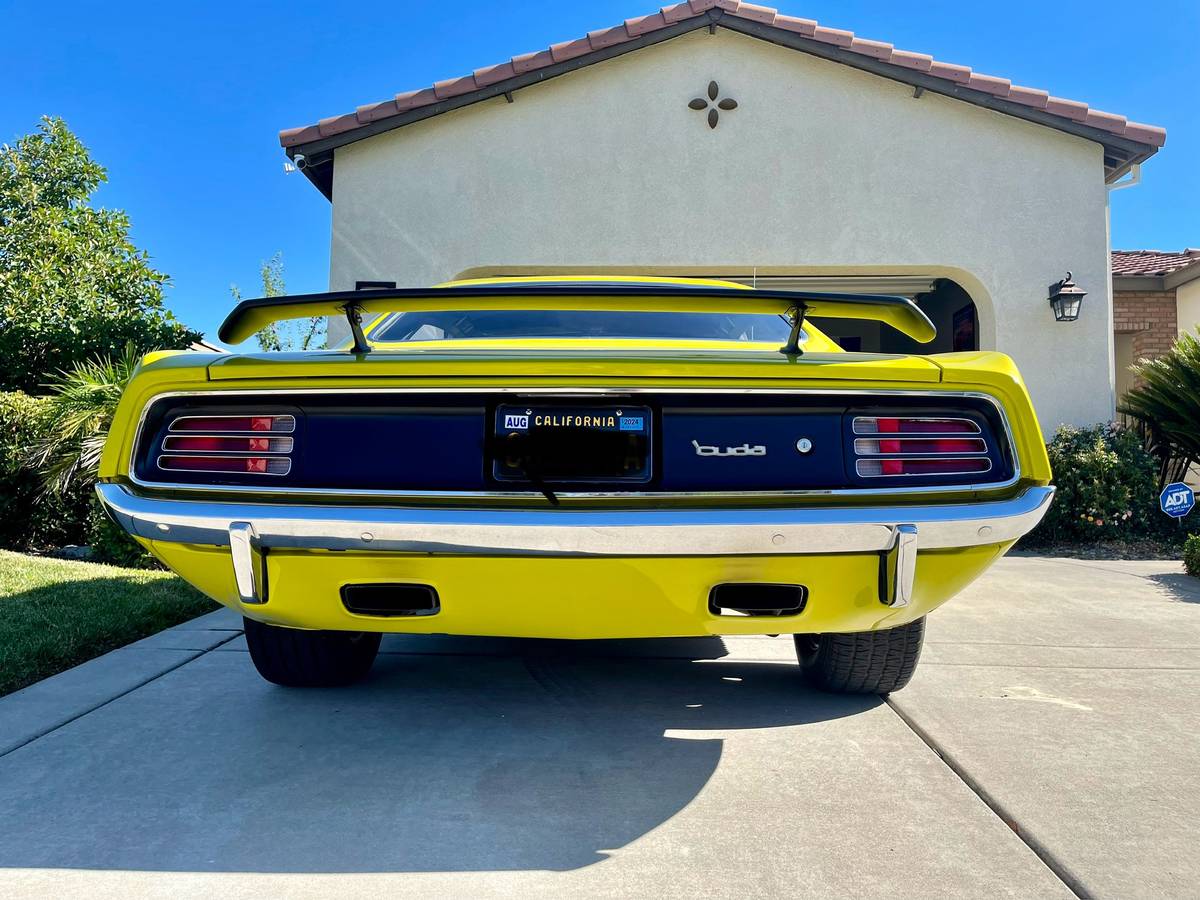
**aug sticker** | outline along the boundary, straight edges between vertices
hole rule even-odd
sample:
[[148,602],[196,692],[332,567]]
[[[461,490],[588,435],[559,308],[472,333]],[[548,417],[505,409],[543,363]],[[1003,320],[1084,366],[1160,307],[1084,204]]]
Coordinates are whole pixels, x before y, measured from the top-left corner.
[[529,416],[518,414],[505,414],[504,426],[506,429],[527,430],[529,425]]

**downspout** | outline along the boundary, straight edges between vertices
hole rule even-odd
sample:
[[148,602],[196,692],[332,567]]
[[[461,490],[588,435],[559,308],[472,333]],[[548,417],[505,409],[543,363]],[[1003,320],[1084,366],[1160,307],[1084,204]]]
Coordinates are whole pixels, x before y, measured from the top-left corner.
[[1106,231],[1109,246],[1108,263],[1109,320],[1108,327],[1108,345],[1110,365],[1110,406],[1114,419],[1116,415],[1116,408],[1119,398],[1116,393],[1115,322],[1115,291],[1113,287],[1111,252],[1111,203],[1108,197],[1115,191],[1139,185],[1141,181],[1141,163],[1134,163],[1126,177],[1106,185]]

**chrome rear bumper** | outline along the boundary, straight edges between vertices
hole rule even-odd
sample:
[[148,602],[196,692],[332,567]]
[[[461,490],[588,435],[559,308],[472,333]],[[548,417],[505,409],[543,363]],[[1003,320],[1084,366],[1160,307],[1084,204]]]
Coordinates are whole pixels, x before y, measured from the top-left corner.
[[112,516],[131,534],[150,540],[232,547],[239,588],[246,602],[262,602],[254,584],[264,548],[302,548],[496,556],[606,556],[610,557],[783,555],[875,552],[892,554],[894,566],[885,603],[903,606],[911,590],[917,550],[955,548],[1010,542],[1030,531],[1043,517],[1054,493],[1054,487],[1032,487],[1007,500],[938,505],[879,507],[595,510],[551,509],[390,508],[366,506],[330,506],[182,500],[137,494],[119,484],[99,484],[96,491]]

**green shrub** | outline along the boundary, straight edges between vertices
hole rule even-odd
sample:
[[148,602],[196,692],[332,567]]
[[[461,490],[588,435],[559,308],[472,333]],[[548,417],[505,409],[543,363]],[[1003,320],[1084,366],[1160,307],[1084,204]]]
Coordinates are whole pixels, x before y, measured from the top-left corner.
[[1082,428],[1067,426],[1061,427],[1047,448],[1058,493],[1043,522],[1029,537],[1028,544],[1047,544],[1074,540],[1125,539],[1145,536],[1163,525],[1154,517],[1158,509],[1157,484],[1158,466],[1135,433],[1113,423]]
[[0,392],[0,547],[18,550],[43,550],[67,544],[81,544],[87,540],[87,524],[91,502],[91,489],[77,489],[60,496],[47,496],[39,475],[25,467],[25,454],[49,427],[49,409],[46,401],[20,392]]
[[102,452],[117,405],[138,364],[138,354],[129,344],[119,356],[85,360],[51,377],[43,408],[46,423],[24,459],[26,468],[38,472],[48,504],[86,494],[89,501],[85,538],[92,547],[94,559],[127,567],[150,567],[154,560],[132,539],[104,515],[92,493]]
[[0,392],[0,465],[16,464],[15,450],[28,445],[41,431],[46,419],[45,401],[40,398],[33,397],[18,391],[12,392]]
[[1195,577],[1200,578],[1200,534],[1192,534],[1187,539],[1184,545],[1183,559],[1186,572]]

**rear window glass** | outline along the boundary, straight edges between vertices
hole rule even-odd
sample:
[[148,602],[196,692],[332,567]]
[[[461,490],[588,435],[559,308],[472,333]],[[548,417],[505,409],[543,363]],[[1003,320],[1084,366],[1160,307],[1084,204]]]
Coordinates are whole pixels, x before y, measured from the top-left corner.
[[473,311],[420,311],[393,314],[371,334],[371,340],[377,342],[395,342],[479,339],[563,338],[623,338],[784,342],[791,328],[784,317],[770,314],[687,313],[566,310],[477,310]]

